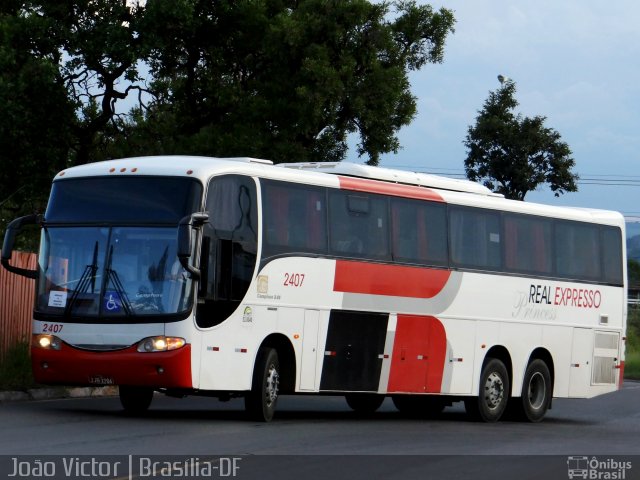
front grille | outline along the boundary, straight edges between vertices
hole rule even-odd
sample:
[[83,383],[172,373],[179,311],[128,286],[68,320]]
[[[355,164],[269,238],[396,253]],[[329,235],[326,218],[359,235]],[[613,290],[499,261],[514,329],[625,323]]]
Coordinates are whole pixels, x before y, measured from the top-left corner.
[[109,345],[101,344],[96,345],[92,344],[75,344],[74,347],[85,350],[94,351],[111,351],[122,350],[130,347],[130,345],[117,345],[113,344]]

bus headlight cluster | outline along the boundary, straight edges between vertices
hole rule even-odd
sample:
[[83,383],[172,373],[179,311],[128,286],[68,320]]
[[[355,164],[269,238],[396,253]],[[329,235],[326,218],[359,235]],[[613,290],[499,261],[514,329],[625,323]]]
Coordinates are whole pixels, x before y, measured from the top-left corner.
[[156,352],[176,350],[183,347],[186,343],[185,339],[178,337],[157,336],[146,338],[139,342],[137,349],[138,352]]
[[53,335],[43,334],[37,334],[33,335],[32,344],[36,347],[44,349],[53,350],[60,350],[62,343],[61,339]]

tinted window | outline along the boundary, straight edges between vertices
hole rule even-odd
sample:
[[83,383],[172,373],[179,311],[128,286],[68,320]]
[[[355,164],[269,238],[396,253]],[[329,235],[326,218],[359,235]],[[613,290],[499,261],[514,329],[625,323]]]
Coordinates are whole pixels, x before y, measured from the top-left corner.
[[124,223],[131,222],[139,224],[160,223],[177,224],[182,217],[200,209],[202,187],[196,180],[187,178],[147,177],[105,177],[77,178],[54,181],[48,207],[45,216],[47,222],[85,222]]
[[388,205],[385,197],[366,193],[337,190],[329,190],[330,217],[330,251],[337,256],[345,256],[362,257],[374,259],[390,259],[388,235]]
[[450,215],[450,237],[451,257],[453,264],[474,268],[494,270],[501,269],[501,249],[500,218],[499,214],[493,211],[460,207],[452,207]]
[[391,198],[392,252],[394,261],[430,265],[447,265],[447,241],[446,208],[444,204],[432,203],[400,198]]
[[238,175],[224,175],[210,180],[207,196],[206,207],[210,221],[204,226],[201,259],[202,279],[200,283],[200,292],[202,301],[197,304],[196,323],[202,327],[210,327],[223,321],[236,309],[245,295],[252,280],[257,258],[257,202],[255,181],[251,178]]
[[552,247],[552,220],[543,218],[530,216],[506,214],[504,218],[504,232],[505,268],[510,271],[551,275],[553,266]]
[[597,280],[601,279],[599,229],[598,225],[592,225],[575,222],[560,222],[556,223],[555,250],[556,267],[558,276],[572,279],[591,280]]
[[603,265],[603,273],[605,282],[617,285],[623,285],[622,259],[622,235],[620,229],[611,227],[604,227],[602,233]]
[[327,253],[327,232],[326,189],[310,186],[271,181],[263,181],[262,185],[264,230],[263,235],[264,240],[263,253],[264,257],[290,252]]

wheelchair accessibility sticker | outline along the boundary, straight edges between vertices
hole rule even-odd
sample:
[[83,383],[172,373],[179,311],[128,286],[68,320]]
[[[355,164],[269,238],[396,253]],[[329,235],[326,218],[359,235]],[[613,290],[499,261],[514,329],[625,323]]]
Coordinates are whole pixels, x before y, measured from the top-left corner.
[[122,309],[122,301],[120,295],[115,291],[107,291],[103,299],[103,307],[106,312],[111,313],[119,313]]

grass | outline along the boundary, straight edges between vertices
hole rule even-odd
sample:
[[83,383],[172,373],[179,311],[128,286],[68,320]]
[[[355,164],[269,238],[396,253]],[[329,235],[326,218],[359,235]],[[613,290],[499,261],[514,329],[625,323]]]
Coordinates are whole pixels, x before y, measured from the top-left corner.
[[640,351],[633,351],[631,352],[627,352],[625,362],[624,375],[626,379],[633,379],[640,380]]
[[28,342],[21,342],[10,347],[0,360],[0,390],[5,390],[24,391],[37,385],[34,381],[32,374],[30,354],[29,356],[30,346]]
[[625,364],[625,378],[634,379],[640,379],[640,308],[630,308],[628,316],[627,334]]

